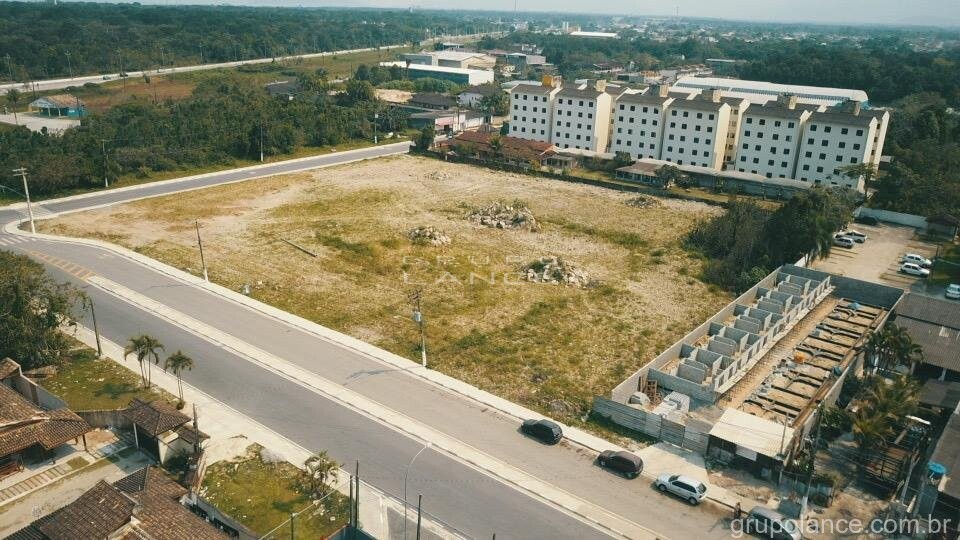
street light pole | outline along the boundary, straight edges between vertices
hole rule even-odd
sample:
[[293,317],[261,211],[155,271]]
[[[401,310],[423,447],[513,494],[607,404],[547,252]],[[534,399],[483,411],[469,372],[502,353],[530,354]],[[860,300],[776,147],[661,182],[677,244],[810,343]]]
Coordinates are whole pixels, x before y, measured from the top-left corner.
[[25,168],[21,167],[13,170],[14,176],[19,175],[22,179],[27,206],[29,218],[31,233],[36,234],[32,204],[29,192],[27,180],[27,173]]
[[94,303],[91,297],[86,296],[86,305],[90,308],[94,329],[97,348],[97,358],[102,358],[102,348],[99,330],[95,312],[95,308]]
[[206,265],[204,255],[201,236],[200,232],[199,221],[195,220],[196,229],[197,235],[203,275],[205,281],[209,282],[208,274]]
[[374,127],[374,142],[375,146],[378,142],[377,131],[377,126],[379,115],[380,114],[376,113],[374,115],[373,129]]
[[420,337],[421,359],[422,367],[427,368],[427,356],[425,344],[424,322],[421,308],[422,290],[417,288],[410,296],[410,299],[414,306],[413,319],[419,326]]
[[420,454],[433,444],[428,441],[413,457],[408,464],[405,471],[404,480],[404,491],[403,495],[404,509],[404,521],[403,534],[404,540],[407,538],[407,518],[408,514],[407,491],[407,483],[410,470],[413,464]]

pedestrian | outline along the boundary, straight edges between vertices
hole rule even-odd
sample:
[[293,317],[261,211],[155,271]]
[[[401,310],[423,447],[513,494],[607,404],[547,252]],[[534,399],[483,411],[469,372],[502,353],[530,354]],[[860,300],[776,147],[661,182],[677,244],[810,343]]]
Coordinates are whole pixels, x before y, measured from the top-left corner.
[[739,521],[741,519],[742,515],[742,509],[741,504],[739,501],[735,504],[734,511],[734,519],[735,521]]

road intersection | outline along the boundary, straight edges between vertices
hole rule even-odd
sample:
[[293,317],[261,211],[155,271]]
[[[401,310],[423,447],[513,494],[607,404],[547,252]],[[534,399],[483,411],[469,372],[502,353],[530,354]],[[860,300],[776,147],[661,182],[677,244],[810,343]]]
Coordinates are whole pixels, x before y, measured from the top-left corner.
[[[722,538],[728,536],[719,510],[709,507],[694,508],[656,493],[644,480],[628,481],[604,472],[593,463],[599,441],[585,436],[586,446],[569,442],[547,448],[517,433],[518,417],[536,415],[515,405],[508,406],[443,380],[441,374],[426,375],[420,365],[295,317],[116,246],[89,241],[26,234],[15,227],[25,216],[22,205],[0,209],[0,223],[9,224],[0,235],[0,248],[24,253],[45,264],[59,280],[68,280],[86,289],[96,304],[99,327],[106,337],[119,343],[140,332],[149,332],[171,349],[182,349],[201,361],[184,377],[187,382],[306,448],[325,449],[342,464],[360,460],[363,478],[387,493],[400,494],[404,467],[426,442],[432,443],[410,475],[410,487],[423,494],[429,512],[472,537],[575,538],[607,537],[660,538]],[[406,151],[406,143],[402,143],[94,193],[41,203],[40,215],[44,217],[260,177],[322,167]]]

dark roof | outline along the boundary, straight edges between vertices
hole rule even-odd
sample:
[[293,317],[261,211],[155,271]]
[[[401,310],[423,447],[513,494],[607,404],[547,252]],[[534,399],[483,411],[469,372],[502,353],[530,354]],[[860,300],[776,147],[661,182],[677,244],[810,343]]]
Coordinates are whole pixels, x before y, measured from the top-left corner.
[[68,409],[43,410],[29,401],[7,385],[0,383],[0,457],[38,445],[45,450],[50,450],[79,437],[93,429],[84,420]]
[[848,112],[842,112],[834,110],[829,110],[822,112],[814,112],[810,117],[809,122],[815,122],[837,124],[844,124],[859,127],[868,127],[875,117],[870,114],[865,114],[863,110],[860,114],[855,114]]
[[499,152],[505,158],[525,161],[544,158],[548,154],[552,154],[553,144],[546,142],[529,140],[506,136],[501,136],[490,133],[472,132],[468,131],[460,134],[454,139],[454,143],[467,143],[475,146],[479,152],[492,152],[491,141],[498,137],[501,145]]
[[943,465],[946,469],[946,477],[940,487],[940,492],[945,494],[955,499],[960,499],[960,479],[955,478],[960,474],[960,454],[957,450],[960,446],[960,415],[954,413],[950,417],[936,445],[930,461]]
[[555,89],[552,87],[540,85],[520,84],[511,89],[511,92],[514,92],[528,94],[548,94]]
[[9,377],[18,372],[20,366],[10,358],[4,358],[0,363],[0,380],[5,379]]
[[919,398],[920,403],[928,406],[951,410],[954,410],[960,402],[960,382],[949,382],[932,379],[925,382],[921,390]]
[[276,81],[266,84],[265,87],[266,91],[272,96],[290,95],[295,94],[301,91],[301,86],[298,80],[288,80],[286,81]]
[[897,305],[895,311],[898,318],[907,317],[917,320],[960,330],[960,303],[948,300],[910,293],[906,293]]
[[671,104],[671,108],[676,109],[689,109],[711,111],[718,111],[725,105],[729,107],[730,106],[721,101],[716,102],[703,99],[697,97],[693,99],[677,99]]
[[195,428],[190,424],[186,424],[177,428],[176,431],[179,437],[189,444],[194,444],[205,439],[209,439],[209,435]]
[[585,88],[587,89],[582,89],[571,87],[564,87],[558,92],[557,97],[564,97],[571,98],[569,97],[588,99],[597,99],[603,92],[593,89]]
[[190,421],[190,417],[182,413],[166,402],[161,400],[146,402],[137,398],[130,402],[129,407],[121,413],[128,418],[142,430],[152,436],[156,436],[170,430],[175,429]]
[[629,93],[623,94],[619,97],[618,102],[625,103],[633,103],[659,105],[663,104],[665,101],[676,98],[671,96],[663,96],[649,91],[641,94],[635,93]]
[[420,104],[439,107],[450,108],[457,106],[457,101],[452,97],[444,94],[436,93],[417,93],[412,96],[408,103],[410,105],[415,105]]
[[228,537],[178,502],[188,491],[155,467],[145,467],[111,484],[101,481],[70,504],[41,518],[7,538],[11,540],[59,540],[104,539],[125,531],[120,538],[149,538],[153,540],[221,540]]
[[472,86],[466,89],[462,93],[474,93],[479,94],[485,96],[495,95],[504,91],[498,86],[494,84],[485,84],[483,85],[478,85]]
[[798,103],[793,109],[789,108],[778,102],[772,100],[761,106],[752,106],[745,110],[744,116],[755,116],[768,118],[799,119],[806,111],[815,110],[815,107],[808,107]]

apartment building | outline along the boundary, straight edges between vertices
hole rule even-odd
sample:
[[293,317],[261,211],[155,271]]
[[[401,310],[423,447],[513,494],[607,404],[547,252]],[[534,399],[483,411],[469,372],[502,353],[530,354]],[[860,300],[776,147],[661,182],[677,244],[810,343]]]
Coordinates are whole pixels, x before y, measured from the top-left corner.
[[721,100],[720,90],[708,89],[690,99],[673,101],[668,108],[663,135],[661,159],[679,164],[693,165],[718,169],[722,168],[730,120],[730,105]]
[[822,111],[813,112],[807,120],[800,148],[794,177],[802,181],[829,186],[843,186],[860,191],[864,191],[863,178],[851,178],[844,174],[844,168],[863,163],[873,164],[873,160],[879,160],[885,135],[882,131],[889,121],[889,114],[885,111],[864,110],[859,101],[846,101]]
[[802,140],[806,121],[820,106],[798,103],[797,95],[779,97],[762,105],[751,106],[743,115],[740,125],[739,146],[734,167],[737,171],[763,175],[768,178],[794,178],[797,157]]
[[624,93],[616,100],[612,117],[613,123],[610,148],[610,152],[626,152],[634,159],[648,158],[653,159],[660,159],[662,147],[663,129],[668,108],[675,98],[670,96],[667,85],[657,85],[642,93]]
[[602,153],[607,151],[610,126],[610,119],[612,96],[605,91],[605,82],[597,81],[593,87],[565,87],[556,93],[553,103],[553,122],[551,142],[559,148],[568,148],[583,149]]
[[519,138],[544,142],[552,142],[552,133],[553,101],[561,88],[548,85],[521,84],[514,87],[511,91],[510,122],[510,135]]
[[725,95],[721,97],[721,101],[729,105],[730,109],[729,122],[727,130],[727,138],[725,142],[723,162],[723,168],[732,168],[734,162],[736,157],[739,141],[740,131],[740,124],[744,114],[751,104],[749,100],[741,97]]

